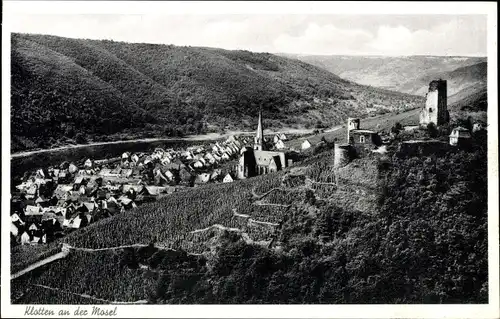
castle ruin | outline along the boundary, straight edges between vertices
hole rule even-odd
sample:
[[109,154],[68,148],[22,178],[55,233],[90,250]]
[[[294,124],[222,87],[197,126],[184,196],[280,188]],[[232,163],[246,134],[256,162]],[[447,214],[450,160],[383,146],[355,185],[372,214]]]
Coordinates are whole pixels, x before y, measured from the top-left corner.
[[437,126],[442,125],[449,122],[449,113],[447,109],[447,81],[439,79],[440,80],[434,80],[430,82],[428,92],[426,96],[426,101],[425,106],[421,109],[420,114],[420,125],[425,126],[433,122]]

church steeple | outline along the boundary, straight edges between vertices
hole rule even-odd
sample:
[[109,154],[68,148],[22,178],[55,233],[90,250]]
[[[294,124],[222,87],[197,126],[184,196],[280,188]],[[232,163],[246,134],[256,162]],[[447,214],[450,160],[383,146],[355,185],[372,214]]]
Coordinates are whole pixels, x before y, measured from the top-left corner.
[[260,111],[259,109],[258,127],[257,128],[256,135],[254,138],[254,149],[257,150],[263,150],[264,138],[262,123],[261,109]]

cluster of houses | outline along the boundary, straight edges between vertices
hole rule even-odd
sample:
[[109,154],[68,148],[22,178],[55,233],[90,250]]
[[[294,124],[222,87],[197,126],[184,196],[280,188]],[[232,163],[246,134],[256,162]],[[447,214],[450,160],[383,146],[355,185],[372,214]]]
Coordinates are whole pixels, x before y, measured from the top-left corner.
[[[114,215],[169,194],[183,188],[196,186],[207,183],[223,183],[232,182],[235,178],[234,165],[230,164],[231,160],[236,160],[240,154],[240,150],[247,143],[247,139],[231,136],[226,140],[206,146],[189,147],[185,150],[166,150],[158,148],[151,153],[123,153],[120,157],[102,160],[87,159],[79,165],[74,163],[64,162],[58,166],[40,169],[25,175],[21,184],[17,185],[11,195],[11,236],[13,244],[37,244],[49,242],[55,238],[63,236],[72,230],[84,227],[94,221]],[[224,168],[224,163],[228,163],[228,168]]]
[[[277,133],[273,138],[273,145],[274,149],[279,151],[290,150],[297,150],[294,148],[290,148],[287,144],[287,140],[288,140],[287,136],[283,133]],[[312,147],[312,143],[307,139],[306,139],[301,143],[300,148],[300,150],[303,151],[308,149]]]

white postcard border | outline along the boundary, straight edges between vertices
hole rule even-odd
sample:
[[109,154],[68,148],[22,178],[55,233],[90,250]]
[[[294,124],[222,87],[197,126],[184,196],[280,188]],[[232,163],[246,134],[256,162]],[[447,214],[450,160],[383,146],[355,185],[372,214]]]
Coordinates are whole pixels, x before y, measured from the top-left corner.
[[[1,249],[2,253],[1,282],[1,317],[22,317],[25,313],[26,305],[10,305],[10,275],[9,218],[5,212],[9,211],[10,149],[10,42],[9,21],[19,14],[141,14],[162,12],[170,14],[351,14],[488,14],[488,197],[489,217],[488,221],[489,289],[490,300],[488,305],[226,305],[145,305],[137,306],[125,305],[117,306],[117,317],[153,317],[194,318],[198,317],[217,318],[245,317],[250,318],[383,318],[388,317],[411,318],[499,318],[499,278],[498,167],[498,103],[497,80],[497,3],[475,2],[355,2],[208,2],[191,2],[81,1],[77,2],[45,1],[3,1],[2,53],[2,197]],[[65,309],[70,311],[69,317],[75,317],[74,312],[78,306],[72,305],[35,305],[37,309],[41,307],[54,310]],[[92,310],[92,306],[82,305],[80,309]],[[101,308],[114,309],[114,305],[107,305]],[[39,315],[35,317],[58,317],[56,312],[56,316],[47,316]]]

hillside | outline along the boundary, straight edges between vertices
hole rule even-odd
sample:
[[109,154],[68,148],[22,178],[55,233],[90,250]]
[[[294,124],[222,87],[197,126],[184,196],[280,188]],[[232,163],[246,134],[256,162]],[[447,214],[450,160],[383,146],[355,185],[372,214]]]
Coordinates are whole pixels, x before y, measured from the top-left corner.
[[463,57],[421,56],[394,57],[374,56],[309,56],[284,54],[284,56],[295,58],[310,64],[315,65],[338,75],[342,78],[358,83],[411,94],[425,95],[430,80],[441,77],[452,81],[448,86],[449,96],[466,87],[480,81],[486,81],[486,58],[480,57]]
[[422,98],[354,84],[322,69],[299,61],[270,54],[207,48],[62,38],[44,35],[12,34],[12,81],[12,151],[36,148],[44,148],[64,143],[92,141],[130,137],[173,136],[234,129],[254,129],[257,111],[261,106],[269,128],[331,126],[341,122],[348,116],[363,116],[371,112],[400,111],[420,106]]
[[[172,194],[158,201],[92,224],[65,237],[64,241],[73,247],[69,256],[12,281],[12,303],[90,303],[111,301],[183,304],[210,303],[338,303],[487,303],[487,185],[485,135],[474,134],[476,146],[473,150],[450,149],[439,156],[429,155],[415,157],[398,154],[395,145],[390,146],[386,155],[371,154],[355,160],[337,171],[333,170],[333,152],[329,148],[283,171],[226,184],[207,185]],[[13,262],[19,267],[19,262],[30,263],[43,253],[43,249],[31,254],[16,247],[12,254]],[[429,135],[426,131],[406,132],[399,139],[412,139],[412,134]],[[383,117],[378,120],[386,129],[389,125]],[[47,251],[54,249],[55,243],[46,247]],[[442,139],[447,139],[449,132],[443,132]]]
[[486,89],[487,77],[487,62],[482,62],[480,63],[458,68],[452,71],[444,72],[446,71],[436,72],[423,76],[416,80],[415,81],[406,83],[401,90],[409,93],[424,96],[427,92],[429,83],[434,79],[438,79],[439,78],[447,80],[448,84],[448,96],[452,96],[473,86],[478,86],[482,85]]
[[452,109],[476,111],[487,111],[487,84],[479,83],[468,87],[456,93],[448,98],[448,107]]

